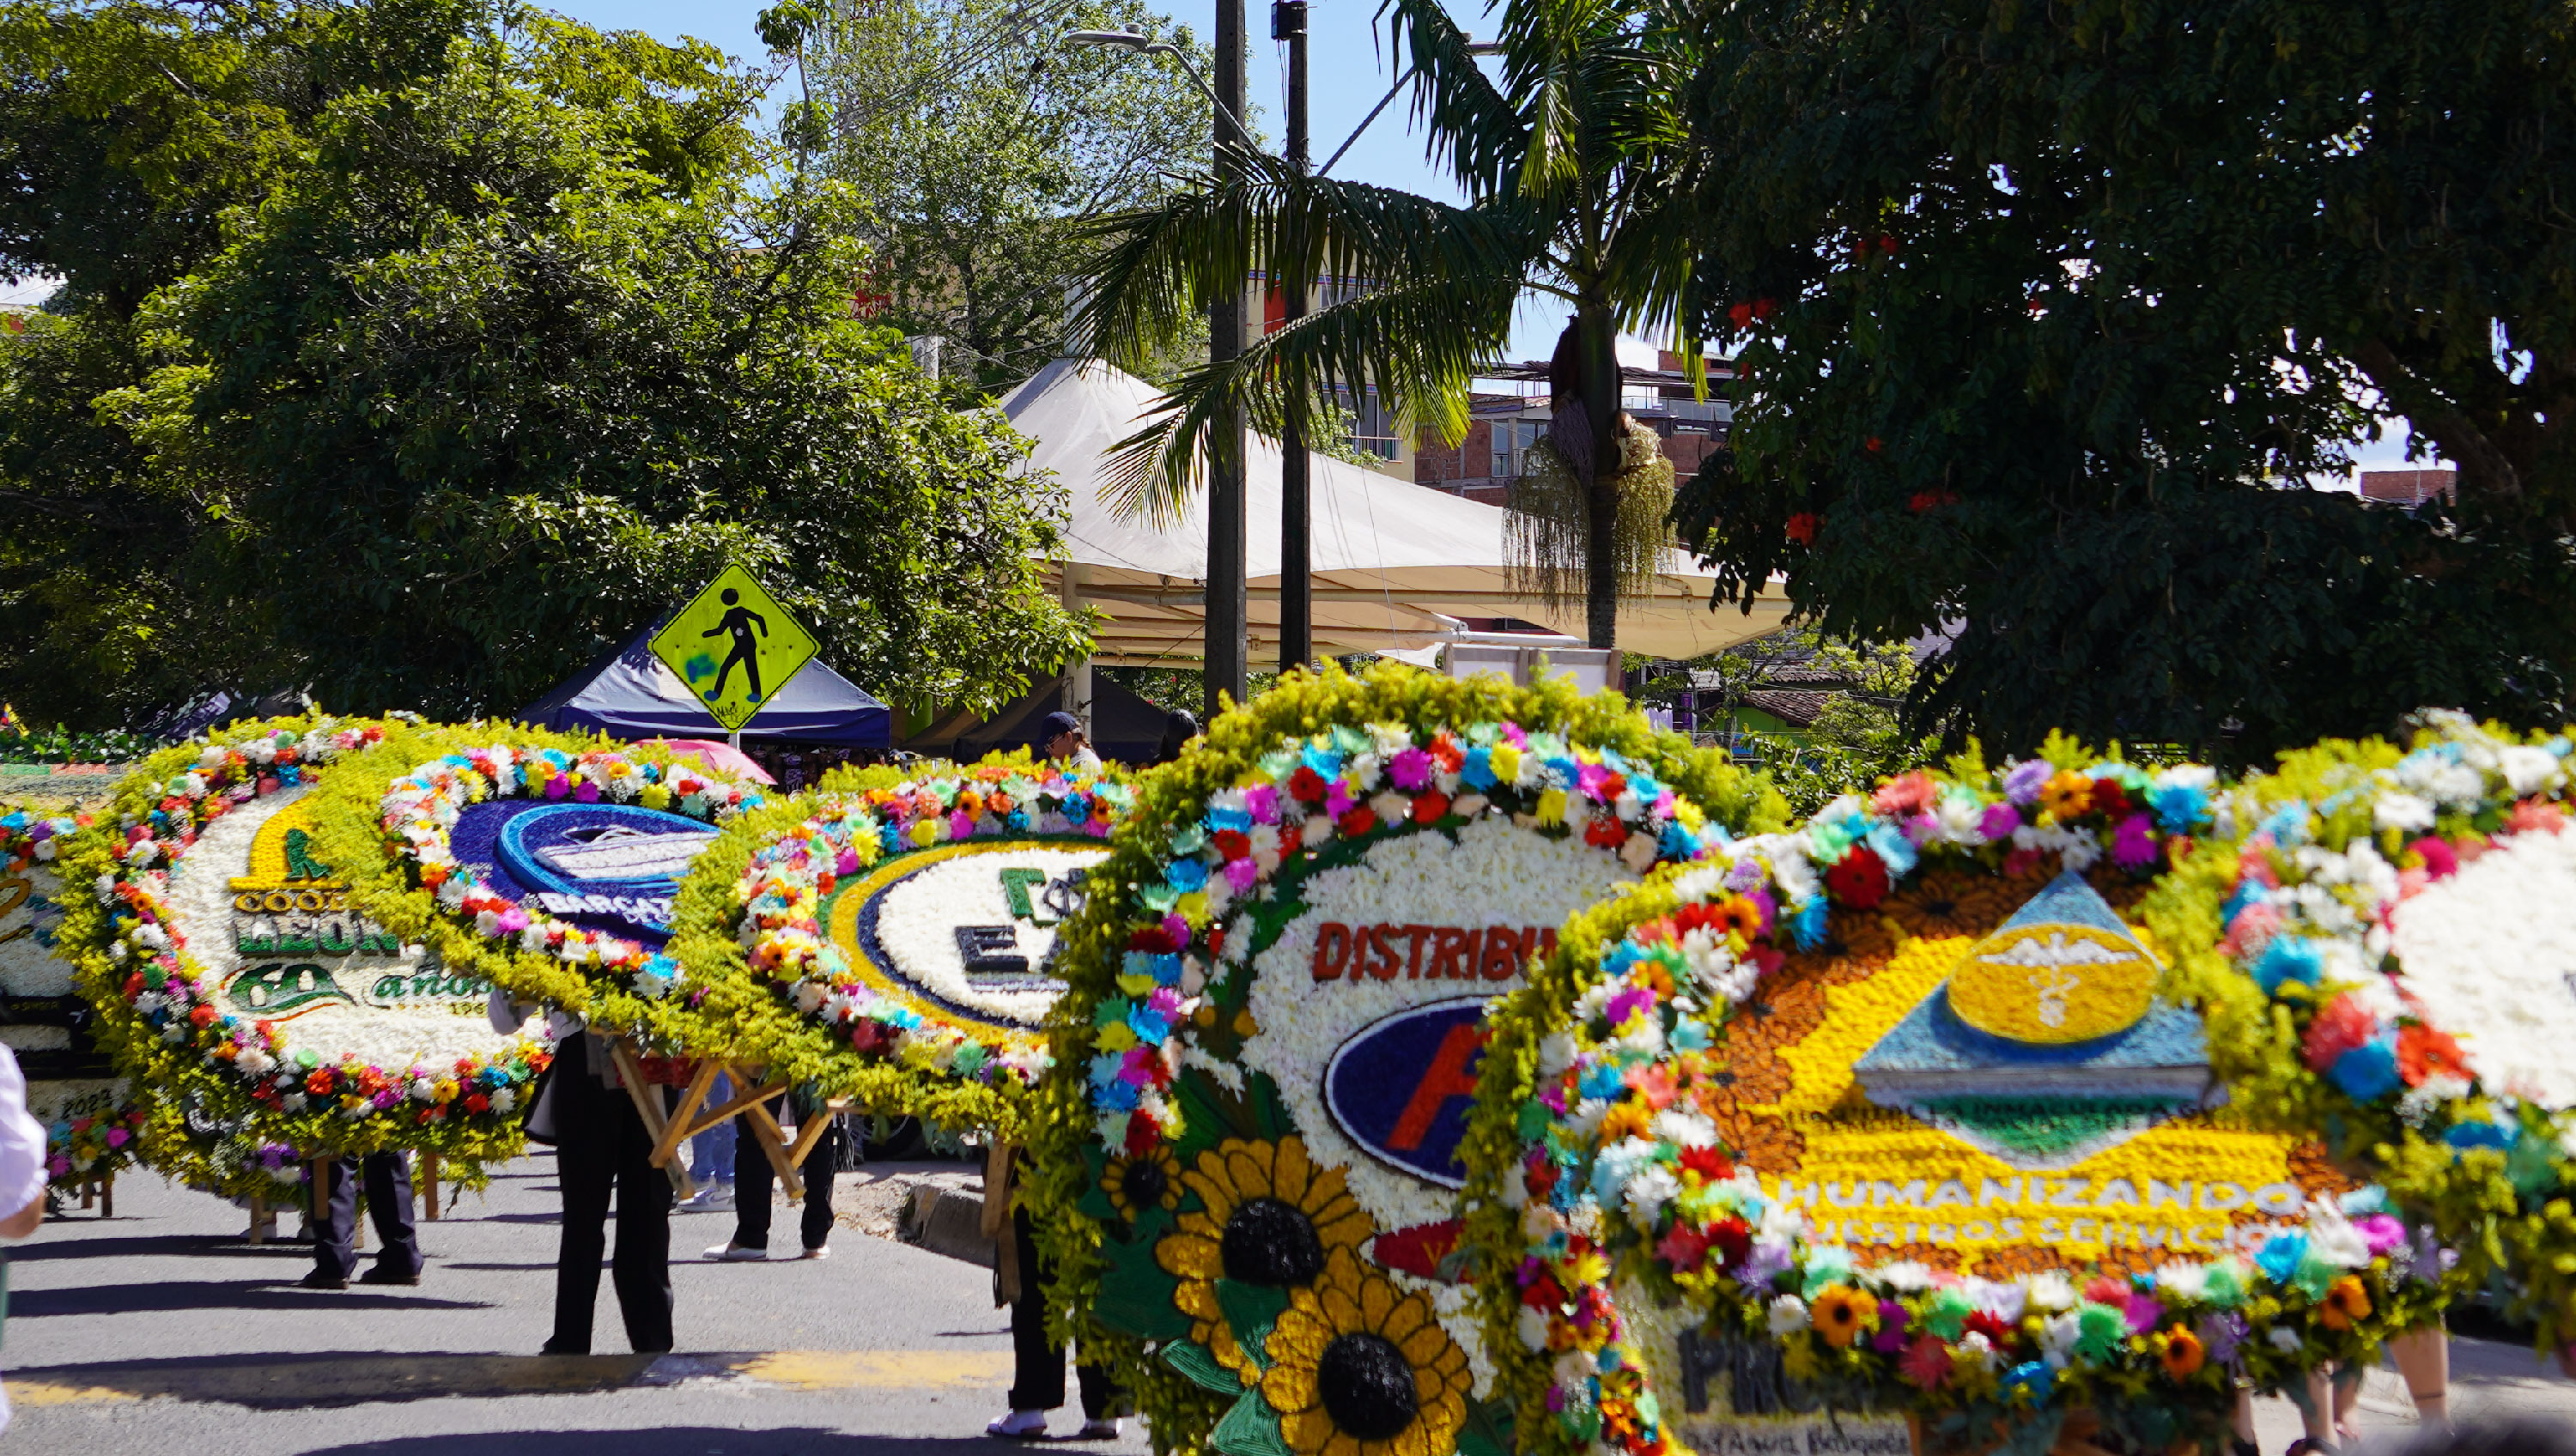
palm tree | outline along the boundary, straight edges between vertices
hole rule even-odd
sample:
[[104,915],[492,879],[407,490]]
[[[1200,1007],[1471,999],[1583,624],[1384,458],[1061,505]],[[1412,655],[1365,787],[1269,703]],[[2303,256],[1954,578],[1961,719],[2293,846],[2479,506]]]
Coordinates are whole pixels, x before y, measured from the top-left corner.
[[1363,279],[1369,287],[1249,344],[1238,357],[1185,372],[1162,412],[1122,444],[1109,481],[1114,508],[1168,521],[1199,481],[1208,426],[1230,408],[1273,434],[1290,418],[1328,417],[1341,393],[1375,385],[1409,423],[1463,438],[1472,376],[1501,357],[1524,289],[1559,297],[1573,309],[1550,364],[1551,441],[1572,488],[1551,493],[1561,518],[1515,534],[1543,584],[1581,580],[1591,645],[1612,648],[1621,585],[1653,571],[1666,535],[1662,510],[1622,512],[1623,490],[1652,471],[1625,468],[1616,337],[1623,330],[1676,340],[1695,375],[1699,367],[1683,95],[1695,52],[1683,10],[1636,0],[1509,0],[1501,21],[1498,76],[1489,76],[1436,0],[1385,0],[1380,13],[1409,68],[1413,116],[1428,134],[1428,154],[1454,177],[1469,201],[1460,207],[1394,189],[1303,175],[1266,154],[1235,155],[1164,205],[1108,219],[1084,317],[1096,350],[1117,364],[1145,359],[1255,271],[1293,290],[1318,277]]

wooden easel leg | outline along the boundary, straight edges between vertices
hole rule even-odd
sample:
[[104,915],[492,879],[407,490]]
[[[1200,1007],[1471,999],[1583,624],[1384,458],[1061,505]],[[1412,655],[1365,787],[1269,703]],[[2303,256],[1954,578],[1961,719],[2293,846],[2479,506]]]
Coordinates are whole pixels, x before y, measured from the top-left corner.
[[114,1218],[113,1205],[113,1174],[101,1180],[100,1202],[101,1204],[100,1217],[110,1219]]
[[82,1185],[81,1208],[86,1210],[94,1207],[96,1180],[84,1180]]
[[691,1132],[691,1120],[703,1103],[722,1067],[711,1059],[701,1063],[688,1084],[677,1107],[670,1113],[657,1138],[650,1161],[657,1167],[667,1166]]
[[254,1194],[249,1201],[249,1219],[248,1242],[254,1245],[264,1244],[269,1220],[269,1214],[265,1198]]
[[433,1152],[424,1152],[419,1159],[420,1182],[422,1186],[424,1217],[431,1222],[440,1219],[440,1199],[439,1188],[441,1173],[440,1156]]
[[[669,1122],[660,1101],[644,1078],[640,1062],[629,1039],[619,1038],[608,1042],[611,1057],[648,1133],[659,1143]],[[694,1196],[695,1186],[684,1163],[673,1162],[663,1165],[680,1199]]]

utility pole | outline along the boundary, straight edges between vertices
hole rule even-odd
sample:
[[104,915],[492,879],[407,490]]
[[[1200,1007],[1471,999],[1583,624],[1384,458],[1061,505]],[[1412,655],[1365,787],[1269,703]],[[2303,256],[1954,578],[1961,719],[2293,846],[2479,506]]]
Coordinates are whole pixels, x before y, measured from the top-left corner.
[[[1282,432],[1282,540],[1280,562],[1280,667],[1283,672],[1310,665],[1313,659],[1311,579],[1311,475],[1302,398],[1292,396]],[[1272,36],[1287,46],[1287,162],[1300,177],[1309,170],[1307,38],[1307,0],[1273,0]],[[1288,269],[1283,279],[1274,263],[1271,285],[1282,290],[1284,325],[1293,325],[1306,312],[1308,280],[1300,268]]]
[[[1246,697],[1249,650],[1247,582],[1248,553],[1245,430],[1240,410],[1229,407],[1217,414],[1209,443],[1209,474],[1207,575],[1203,618],[1206,721],[1212,724],[1224,695],[1239,703]],[[1245,113],[1248,52],[1244,0],[1215,0],[1215,87],[1218,102],[1213,127],[1217,173],[1221,183],[1239,179],[1250,140],[1237,121]],[[1210,351],[1213,363],[1223,364],[1239,356],[1244,338],[1240,278],[1212,305]]]

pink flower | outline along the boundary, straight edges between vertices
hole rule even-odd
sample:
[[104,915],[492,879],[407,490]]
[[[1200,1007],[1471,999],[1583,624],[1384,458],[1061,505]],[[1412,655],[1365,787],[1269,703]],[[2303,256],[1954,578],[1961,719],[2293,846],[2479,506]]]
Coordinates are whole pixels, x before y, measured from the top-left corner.
[[600,789],[595,781],[586,778],[572,789],[571,797],[577,802],[586,804],[595,803],[600,799]]
[[2125,1301],[2124,1314],[2132,1334],[2142,1334],[2153,1330],[2163,1318],[2163,1308],[2157,1300],[2142,1293],[2132,1293]]
[[1873,809],[1882,816],[1895,817],[1921,812],[1929,807],[1938,789],[1929,773],[1918,770],[1894,778],[1877,790],[1873,796]]
[[953,840],[962,840],[971,837],[974,831],[974,819],[960,810],[947,815],[949,837]]
[[1944,1342],[1934,1335],[1927,1333],[1917,1338],[1908,1348],[1899,1362],[1899,1374],[1908,1382],[1927,1391],[1938,1388],[1949,1376],[1953,1367],[1953,1357]]
[[1239,894],[1250,889],[1257,879],[1259,871],[1257,862],[1249,858],[1228,860],[1223,867],[1223,874],[1231,888]]
[[1989,842],[2007,840],[2023,824],[2019,813],[2010,803],[1999,803],[1990,806],[1982,812],[1978,827],[1979,836]]
[[2346,991],[2329,1002],[2310,1025],[2304,1039],[2303,1058],[2311,1070],[2322,1073],[2330,1069],[2342,1055],[2370,1041],[2377,1033],[2377,1019],[2355,994]]
[[1398,788],[1417,791],[1430,783],[1435,766],[1432,756],[1420,746],[1409,746],[1396,754],[1387,764],[1389,777]]
[[569,796],[571,788],[568,778],[561,774],[555,774],[546,781],[542,796],[550,800],[563,800]]
[[2258,901],[2243,907],[2229,923],[2223,944],[2226,951],[2233,959],[2244,960],[2258,954],[2282,928],[2282,918],[2278,909],[2267,902]]
[[2517,804],[2508,816],[2505,827],[2508,832],[2559,832],[2565,825],[2567,816],[2564,810],[2556,804],[2537,799],[2528,799]]
[[2362,1235],[2371,1255],[2375,1258],[2407,1242],[2405,1230],[2400,1220],[2387,1214],[2371,1214],[2352,1221],[2355,1231]]
[[1245,792],[1246,809],[1257,823],[1274,824],[1278,822],[1278,791],[1273,785],[1257,785]]
[[48,1168],[51,1175],[58,1176],[68,1174],[71,1168],[70,1160],[66,1154],[56,1154],[48,1159]]
[[105,1140],[110,1148],[121,1147],[130,1139],[131,1135],[126,1129],[119,1127],[108,1129]]
[[2434,880],[2446,878],[2457,872],[2458,860],[2450,845],[2439,839],[2427,836],[2415,841],[2408,847],[2423,859],[2425,872]]

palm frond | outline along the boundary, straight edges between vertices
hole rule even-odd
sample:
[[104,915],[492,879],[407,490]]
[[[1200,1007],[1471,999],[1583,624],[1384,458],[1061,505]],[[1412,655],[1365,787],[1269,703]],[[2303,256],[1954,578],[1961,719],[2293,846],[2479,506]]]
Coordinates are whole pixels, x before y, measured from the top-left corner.
[[1413,78],[1412,119],[1426,133],[1431,160],[1445,164],[1470,199],[1490,198],[1509,187],[1523,160],[1527,124],[1520,108],[1488,77],[1468,49],[1469,39],[1437,0],[1383,0],[1378,13],[1395,47],[1407,54]]

